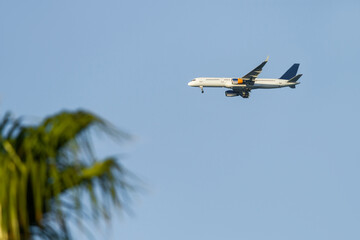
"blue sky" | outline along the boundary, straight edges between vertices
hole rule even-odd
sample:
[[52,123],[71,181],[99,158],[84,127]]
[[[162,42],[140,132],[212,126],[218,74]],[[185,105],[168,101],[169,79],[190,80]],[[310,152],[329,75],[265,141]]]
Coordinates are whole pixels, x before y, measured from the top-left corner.
[[[124,164],[147,184],[147,192],[136,197],[132,205],[134,216],[116,215],[110,226],[95,228],[95,236],[99,239],[184,239],[250,239],[360,239],[359,149],[359,90],[358,67],[360,54],[359,1],[261,1],[187,1],[40,1],[0,1],[0,93],[2,114],[9,109],[18,116],[25,116],[34,121],[64,109],[85,109],[93,111],[134,136],[134,140],[120,146],[97,140],[99,156],[126,152]],[[261,77],[279,77],[295,62],[300,63],[301,83],[296,89],[254,90],[249,99],[224,97],[224,89],[210,89],[201,94],[199,89],[187,87],[187,82],[193,78],[202,76],[227,77],[242,77],[269,56],[270,60],[262,72]]]

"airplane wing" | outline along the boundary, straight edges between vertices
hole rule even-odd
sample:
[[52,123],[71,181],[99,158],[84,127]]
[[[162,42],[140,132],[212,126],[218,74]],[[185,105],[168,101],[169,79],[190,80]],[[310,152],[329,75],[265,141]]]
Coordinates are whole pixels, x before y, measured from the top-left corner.
[[261,73],[262,69],[265,65],[267,62],[269,58],[268,56],[264,62],[263,62],[258,66],[250,72],[244,76],[243,77],[244,80],[252,80],[256,78],[257,78],[257,76]]

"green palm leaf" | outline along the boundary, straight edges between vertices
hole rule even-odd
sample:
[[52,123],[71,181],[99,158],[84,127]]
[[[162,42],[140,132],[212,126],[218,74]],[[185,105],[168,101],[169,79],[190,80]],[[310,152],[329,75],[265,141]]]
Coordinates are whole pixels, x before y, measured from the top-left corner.
[[108,123],[95,115],[85,111],[76,112],[63,112],[47,118],[40,124],[35,126],[25,126],[21,123],[21,119],[13,120],[10,114],[6,114],[0,124],[0,239],[31,239],[34,235],[46,239],[71,239],[67,230],[66,219],[70,212],[77,214],[80,219],[83,215],[84,209],[83,199],[87,196],[91,203],[90,216],[97,218],[101,216],[106,219],[110,218],[108,203],[123,208],[125,197],[132,188],[129,184],[129,176],[126,171],[116,158],[107,158],[103,160],[96,159],[88,134],[91,129],[122,139],[129,136],[118,131]]

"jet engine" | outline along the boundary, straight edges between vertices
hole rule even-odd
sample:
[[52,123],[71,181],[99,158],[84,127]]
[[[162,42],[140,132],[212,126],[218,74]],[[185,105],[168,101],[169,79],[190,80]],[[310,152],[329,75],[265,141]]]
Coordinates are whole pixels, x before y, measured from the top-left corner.
[[229,90],[225,92],[225,96],[228,97],[232,97],[239,96],[239,93],[231,90]]

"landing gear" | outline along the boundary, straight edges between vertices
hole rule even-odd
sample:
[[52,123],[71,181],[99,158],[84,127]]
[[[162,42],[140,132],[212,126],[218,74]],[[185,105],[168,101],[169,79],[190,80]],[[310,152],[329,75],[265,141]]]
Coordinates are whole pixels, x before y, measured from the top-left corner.
[[200,86],[201,92],[202,93],[204,93],[203,86]]
[[244,98],[249,98],[249,91],[242,91],[240,95]]

